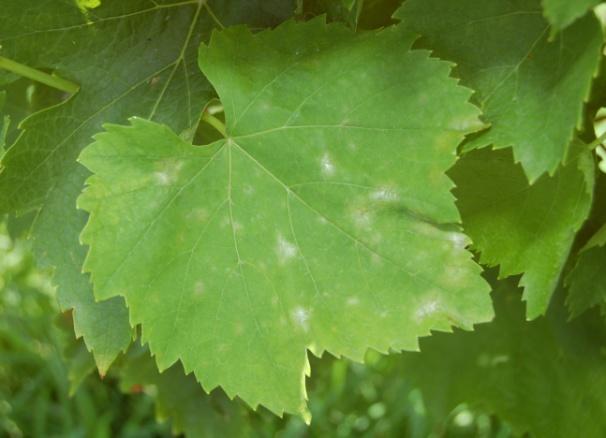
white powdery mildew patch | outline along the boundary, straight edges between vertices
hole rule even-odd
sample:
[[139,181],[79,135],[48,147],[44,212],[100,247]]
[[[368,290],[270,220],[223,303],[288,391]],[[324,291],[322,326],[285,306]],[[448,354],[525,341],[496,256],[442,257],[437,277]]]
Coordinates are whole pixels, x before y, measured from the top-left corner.
[[252,185],[248,184],[245,184],[243,188],[243,192],[246,196],[250,196],[254,195],[255,191],[255,189]]
[[226,228],[230,226],[231,224],[231,220],[229,216],[230,215],[226,215],[221,219],[220,223],[220,227],[222,228]]
[[460,131],[468,131],[478,127],[478,120],[474,118],[469,117],[465,118],[461,118],[452,120],[450,127],[453,129]]
[[351,218],[354,224],[358,228],[367,229],[371,227],[372,223],[372,215],[367,209],[357,208],[352,211]]
[[234,331],[233,331],[236,336],[240,336],[245,332],[245,328],[243,324],[239,322],[237,322],[234,326]]
[[420,320],[434,314],[438,311],[440,306],[438,300],[432,299],[423,304],[416,310],[415,314],[416,318]]
[[321,169],[323,175],[326,176],[331,176],[335,174],[335,166],[328,153],[325,153],[322,157],[320,161]]
[[383,240],[383,238],[382,234],[378,233],[373,233],[370,238],[370,242],[371,244],[376,246],[380,244]]
[[171,179],[168,173],[164,172],[155,172],[154,175],[155,180],[157,184],[162,186],[166,186],[171,184]]
[[173,184],[177,181],[180,171],[183,166],[183,161],[169,161],[164,163],[161,170],[154,172],[153,176],[155,181],[157,185],[164,186],[168,186]]
[[370,199],[375,201],[390,202],[395,202],[399,200],[399,196],[394,189],[386,187],[382,187],[374,191],[370,194]]
[[287,240],[279,233],[277,237],[276,249],[276,253],[278,257],[280,264],[285,264],[292,259],[297,255],[297,249],[295,245]]
[[510,359],[509,355],[504,354],[498,355],[491,355],[483,353],[477,357],[476,362],[478,366],[485,368],[490,367],[494,367],[508,363]]
[[201,296],[204,294],[205,288],[204,282],[201,280],[199,280],[195,283],[194,288],[194,294],[197,296]]
[[372,264],[379,266],[381,266],[383,263],[383,259],[378,254],[373,252],[371,255],[371,260]]
[[456,232],[451,232],[448,234],[448,238],[452,244],[455,249],[460,249],[460,250],[465,248],[468,242],[467,238],[464,234]]
[[297,327],[300,327],[303,331],[308,332],[309,328],[310,311],[300,306],[298,306],[293,309],[291,314],[293,320]]
[[209,214],[207,210],[203,208],[196,208],[189,212],[186,217],[188,220],[195,221],[203,223],[209,218]]
[[415,221],[409,225],[412,231],[416,234],[420,235],[434,238],[442,236],[442,232],[433,226],[423,221]]
[[452,287],[458,287],[464,284],[468,271],[459,266],[447,266],[443,271],[440,277],[444,284],[449,285]]
[[271,306],[275,308],[278,307],[279,303],[279,298],[277,296],[273,296],[271,300]]
[[355,306],[359,304],[360,302],[358,297],[352,296],[347,298],[346,303],[349,306]]
[[244,228],[244,226],[238,222],[236,221],[234,221],[232,225],[235,233],[241,233]]

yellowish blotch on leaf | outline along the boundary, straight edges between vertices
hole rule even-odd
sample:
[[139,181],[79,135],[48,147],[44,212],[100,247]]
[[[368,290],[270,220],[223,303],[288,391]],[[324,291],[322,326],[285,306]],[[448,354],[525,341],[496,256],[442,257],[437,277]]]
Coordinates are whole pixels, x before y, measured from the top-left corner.
[[89,9],[94,9],[100,6],[101,4],[101,0],[76,0],[77,5],[81,10],[85,11]]

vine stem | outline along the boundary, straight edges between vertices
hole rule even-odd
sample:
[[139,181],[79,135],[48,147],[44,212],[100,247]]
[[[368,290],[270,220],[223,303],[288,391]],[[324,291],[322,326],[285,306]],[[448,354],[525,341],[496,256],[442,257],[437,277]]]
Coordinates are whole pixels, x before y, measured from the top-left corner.
[[54,75],[49,74],[25,65],[4,57],[0,55],[0,68],[4,69],[35,81],[40,82],[49,86],[72,94],[77,92],[81,88],[77,84]]
[[204,111],[203,115],[202,116],[202,120],[207,123],[213,127],[226,138],[227,138],[226,128],[224,123],[219,119],[213,115],[208,111]]

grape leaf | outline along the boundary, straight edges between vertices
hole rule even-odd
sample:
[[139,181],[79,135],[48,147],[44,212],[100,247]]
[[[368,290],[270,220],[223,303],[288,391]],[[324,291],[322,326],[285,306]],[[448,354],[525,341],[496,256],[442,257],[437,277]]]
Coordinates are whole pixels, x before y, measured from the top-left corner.
[[301,3],[301,8],[300,15],[304,17],[309,16],[317,16],[325,13],[329,22],[338,21],[348,25],[353,29],[357,29],[358,23],[364,4],[364,0],[308,0]]
[[572,316],[577,316],[586,310],[595,306],[599,306],[604,314],[606,314],[606,284],[601,279],[604,274],[606,266],[606,226],[603,226],[590,240],[580,252],[576,264],[565,280],[569,286],[569,294],[567,298],[567,304]]
[[170,420],[174,435],[183,434],[188,437],[239,436],[252,436],[253,432],[248,413],[242,406],[228,399],[223,393],[217,392],[210,395],[205,394],[193,375],[185,375],[183,368],[180,364],[176,364],[163,372],[159,373],[153,359],[145,349],[135,344],[128,353],[118,372],[121,390],[126,393],[141,390],[151,393],[155,400],[157,418],[161,420]]
[[82,154],[79,160],[94,173],[78,203],[91,215],[80,239],[90,247],[84,268],[91,273],[97,298],[125,296],[133,324],[142,323],[142,335],[163,370],[180,358],[187,372],[192,370],[207,390],[221,385],[230,396],[237,394],[252,406],[262,403],[274,412],[305,412],[306,347],[318,355],[326,351],[360,360],[368,347],[381,351],[417,348],[417,337],[433,329],[448,330],[453,323],[470,329],[473,323],[492,318],[486,286],[465,248],[468,240],[457,229],[458,214],[450,191],[452,183],[443,172],[454,163],[456,146],[467,133],[479,127],[478,110],[467,101],[471,92],[449,77],[450,64],[429,58],[427,51],[409,51],[414,38],[400,27],[357,35],[340,24],[329,25],[317,19],[304,24],[287,23],[254,36],[241,26],[213,34],[210,45],[200,47],[200,67],[215,87],[225,107],[227,138],[203,147],[190,145],[162,125],[134,118],[128,127],[109,125]]
[[596,18],[589,15],[560,33],[553,41],[549,40],[549,25],[544,19],[539,1],[483,0],[466,0],[454,2],[447,0],[408,0],[395,15],[415,31],[425,37],[425,41],[439,57],[454,61],[458,66],[456,73],[464,83],[477,91],[476,97],[491,128],[472,138],[465,146],[466,150],[492,145],[497,149],[512,146],[515,160],[520,162],[532,184],[545,172],[554,173],[561,162],[566,158],[575,129],[581,120],[584,99],[588,97],[593,75],[597,72],[603,39],[602,33]]
[[589,9],[600,3],[600,0],[576,0],[572,1],[568,0],[542,0],[544,15],[556,31],[563,29],[585,14]]
[[561,302],[549,310],[548,315],[531,322],[525,322],[523,307],[513,281],[509,280],[497,285],[493,293],[497,318],[489,324],[478,325],[473,333],[438,334],[421,340],[421,353],[405,353],[402,358],[400,372],[421,389],[429,412],[438,422],[460,403],[466,403],[473,409],[478,409],[497,416],[512,425],[517,436],[527,432],[536,437],[600,437],[606,435],[606,423],[602,414],[606,408],[604,393],[606,389],[606,364],[602,353],[604,346],[604,327],[595,327],[593,322],[586,320],[567,323],[567,313]]
[[362,29],[376,29],[390,25],[394,23],[392,16],[395,10],[399,7],[401,2],[396,0],[303,0],[299,16],[303,17],[316,16],[323,14],[327,15],[327,22],[338,21],[345,23],[353,29],[358,31]]
[[129,345],[131,334],[127,311],[121,297],[95,304],[88,277],[80,273],[86,250],[79,245],[78,236],[86,221],[86,214],[75,210],[76,199],[88,174],[76,161],[79,152],[101,128],[101,123],[125,121],[129,116],[136,115],[163,122],[189,138],[198,122],[203,106],[215,93],[197,69],[197,50],[200,41],[208,37],[215,23],[211,10],[227,24],[247,22],[254,26],[262,26],[280,21],[292,6],[292,2],[271,3],[255,1],[243,5],[235,1],[192,1],[178,2],[139,0],[124,2],[105,2],[93,9],[80,9],[75,2],[29,0],[25,1],[4,1],[0,13],[0,42],[5,56],[35,67],[49,68],[80,85],[80,91],[63,104],[35,114],[22,124],[24,132],[3,158],[0,180],[0,212],[21,212],[38,210],[32,233],[38,258],[43,264],[55,267],[55,283],[59,285],[58,298],[63,309],[74,308],[74,325],[77,334],[83,336],[103,374],[118,353]]
[[465,231],[472,239],[474,248],[481,252],[480,262],[491,266],[500,265],[500,275],[504,277],[523,273],[521,284],[525,289],[524,294],[529,318],[534,318],[545,312],[567,258],[576,233],[586,219],[591,206],[593,189],[594,165],[589,153],[583,152],[552,176],[544,175],[534,184],[530,186],[520,165],[513,162],[511,149],[493,151],[488,148],[471,152],[463,157],[450,172],[457,186],[455,192]]

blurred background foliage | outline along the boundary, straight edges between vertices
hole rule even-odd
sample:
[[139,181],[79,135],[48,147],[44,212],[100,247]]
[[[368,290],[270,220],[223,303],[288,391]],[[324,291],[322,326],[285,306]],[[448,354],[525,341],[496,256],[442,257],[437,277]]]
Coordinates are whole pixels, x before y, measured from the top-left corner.
[[0,224],[0,436],[17,437],[70,437],[151,436],[168,434],[169,426],[156,423],[153,413],[153,400],[148,397],[133,398],[120,392],[112,379],[102,380],[93,372],[92,359],[81,342],[74,340],[70,314],[59,314],[48,275],[35,269],[28,244],[21,240],[13,241],[8,235],[5,224]]

